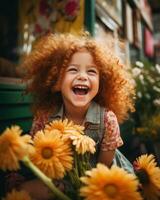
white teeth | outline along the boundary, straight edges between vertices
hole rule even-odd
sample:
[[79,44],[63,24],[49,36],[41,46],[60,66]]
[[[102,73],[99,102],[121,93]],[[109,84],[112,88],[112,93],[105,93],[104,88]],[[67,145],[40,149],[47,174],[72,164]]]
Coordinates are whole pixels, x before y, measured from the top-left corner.
[[87,86],[83,86],[77,85],[79,86],[74,86],[74,88],[83,89],[88,89],[88,87]]

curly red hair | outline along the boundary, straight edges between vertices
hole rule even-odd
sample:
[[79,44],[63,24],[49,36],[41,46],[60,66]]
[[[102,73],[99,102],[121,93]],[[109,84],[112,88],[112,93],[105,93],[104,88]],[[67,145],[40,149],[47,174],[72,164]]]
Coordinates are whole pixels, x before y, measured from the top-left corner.
[[30,81],[27,87],[28,91],[32,93],[34,98],[34,110],[35,112],[44,110],[48,112],[54,111],[62,102],[61,94],[59,90],[59,86],[63,78],[64,72],[73,54],[83,48],[87,49],[93,56],[95,62],[100,72],[100,88],[95,100],[98,104],[107,108],[115,113],[120,123],[128,116],[128,111],[134,111],[134,96],[135,94],[133,82],[131,82],[130,75],[124,66],[120,64],[119,59],[112,54],[111,50],[107,50],[94,39],[88,36],[76,36],[69,34],[49,34],[41,39],[35,46],[31,54],[26,57],[23,64],[23,68],[25,69],[25,78]]

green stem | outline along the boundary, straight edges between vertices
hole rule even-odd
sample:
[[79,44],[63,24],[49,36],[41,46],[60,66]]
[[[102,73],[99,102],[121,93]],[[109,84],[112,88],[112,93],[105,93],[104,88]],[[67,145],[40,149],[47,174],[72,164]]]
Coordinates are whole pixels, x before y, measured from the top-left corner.
[[71,200],[71,199],[59,190],[54,184],[51,179],[46,176],[42,171],[33,164],[27,156],[25,156],[22,160],[25,165],[29,168],[30,168],[33,173],[41,180],[45,183],[44,184],[48,186],[54,194],[62,200]]
[[76,152],[74,152],[74,156],[75,170],[78,177],[79,177],[78,163],[78,156]]

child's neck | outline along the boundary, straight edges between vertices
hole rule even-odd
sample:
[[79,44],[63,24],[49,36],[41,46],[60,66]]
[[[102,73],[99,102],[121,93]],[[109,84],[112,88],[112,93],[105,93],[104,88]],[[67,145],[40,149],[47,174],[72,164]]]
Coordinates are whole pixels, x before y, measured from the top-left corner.
[[64,111],[64,118],[66,118],[74,122],[75,124],[84,125],[85,115],[86,117],[86,111],[88,110],[77,109],[73,111],[72,109],[71,111],[66,109]]

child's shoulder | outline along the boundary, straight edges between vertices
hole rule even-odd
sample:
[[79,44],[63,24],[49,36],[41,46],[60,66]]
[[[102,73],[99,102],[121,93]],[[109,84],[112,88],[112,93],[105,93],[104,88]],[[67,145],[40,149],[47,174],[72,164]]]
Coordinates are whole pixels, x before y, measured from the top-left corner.
[[107,124],[114,123],[118,123],[117,118],[114,112],[113,111],[106,108],[105,107],[104,116],[104,123]]
[[49,114],[49,113],[44,111],[42,112],[43,111],[38,111],[35,115],[33,120],[32,127],[30,133],[32,135],[33,135],[38,131],[44,128],[45,124],[48,122]]
[[107,108],[104,108],[104,114],[108,116],[109,117],[116,117],[116,114],[111,110]]

